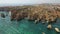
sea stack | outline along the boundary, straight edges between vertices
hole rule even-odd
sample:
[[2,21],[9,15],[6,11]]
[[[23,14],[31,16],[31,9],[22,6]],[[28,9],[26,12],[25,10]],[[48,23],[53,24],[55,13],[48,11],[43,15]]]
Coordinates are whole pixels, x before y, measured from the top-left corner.
[[5,16],[2,12],[1,14],[1,17],[4,18],[5,18]]

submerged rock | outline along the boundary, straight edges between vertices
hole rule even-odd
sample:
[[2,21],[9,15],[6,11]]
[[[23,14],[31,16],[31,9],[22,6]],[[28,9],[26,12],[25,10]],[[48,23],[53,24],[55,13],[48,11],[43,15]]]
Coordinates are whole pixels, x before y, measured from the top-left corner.
[[42,32],[42,34],[45,34],[45,32]]

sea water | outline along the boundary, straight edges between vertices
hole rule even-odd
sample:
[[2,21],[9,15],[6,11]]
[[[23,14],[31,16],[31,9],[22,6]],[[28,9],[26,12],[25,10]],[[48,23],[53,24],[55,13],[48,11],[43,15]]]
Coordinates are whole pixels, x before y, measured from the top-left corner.
[[60,34],[60,33],[58,33],[53,29],[56,27],[60,28],[60,19],[58,19],[56,23],[52,23],[52,27],[53,27],[51,30],[47,29],[47,25],[49,24],[45,23],[47,24],[42,24],[42,22],[40,22],[37,24],[34,23],[34,21],[29,21],[26,19],[25,19],[18,21],[15,20],[13,21],[10,20],[11,18],[10,19],[9,12],[0,12],[0,14],[3,13],[6,15],[7,14],[9,15],[5,17],[4,20],[0,15],[0,34],[42,34],[43,31],[45,34]]

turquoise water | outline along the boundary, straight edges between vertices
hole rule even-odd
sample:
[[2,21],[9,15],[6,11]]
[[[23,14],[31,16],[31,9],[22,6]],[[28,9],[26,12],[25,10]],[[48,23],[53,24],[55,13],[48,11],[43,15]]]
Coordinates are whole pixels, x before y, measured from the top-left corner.
[[[57,23],[52,23],[53,28],[50,30],[47,29],[47,25],[49,24],[42,24],[40,21],[38,24],[34,24],[34,21],[28,21],[27,19],[23,19],[23,20],[16,22],[18,21],[10,21],[10,16],[8,16],[10,15],[6,16],[6,18],[2,19],[4,18],[0,17],[0,34],[42,34],[42,32],[45,32],[45,34],[60,34],[60,33],[57,33],[54,29],[54,27],[56,27],[60,28],[60,20],[58,18]],[[6,12],[3,13],[6,14]],[[0,13],[1,13],[1,12],[0,11]]]

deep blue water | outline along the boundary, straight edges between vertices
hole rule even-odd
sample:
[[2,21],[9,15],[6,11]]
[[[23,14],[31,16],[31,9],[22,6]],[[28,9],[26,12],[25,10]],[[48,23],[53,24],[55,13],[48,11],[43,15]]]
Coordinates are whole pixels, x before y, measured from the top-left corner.
[[[23,20],[16,22],[18,21],[10,21],[10,16],[9,16],[8,12],[3,12],[5,14],[8,14],[8,16],[5,17],[7,18],[4,18],[0,17],[0,34],[42,34],[42,32],[45,32],[45,34],[60,34],[60,33],[58,33],[53,29],[56,27],[60,28],[60,19],[58,19],[56,23],[52,23],[52,27],[53,27],[51,30],[47,29],[47,25],[49,24],[42,24],[40,21],[38,24],[34,24],[34,21],[28,21],[27,19],[23,19]],[[0,13],[3,13],[1,11]]]

